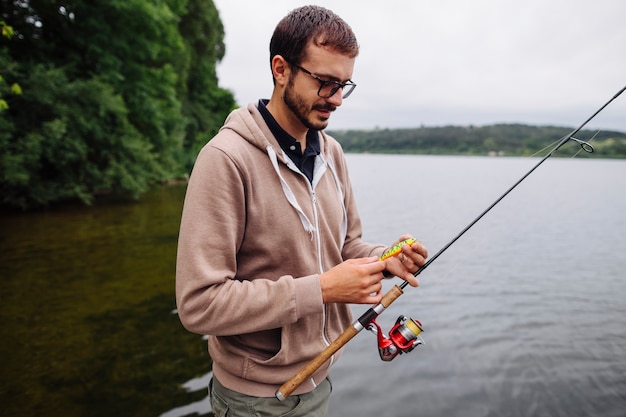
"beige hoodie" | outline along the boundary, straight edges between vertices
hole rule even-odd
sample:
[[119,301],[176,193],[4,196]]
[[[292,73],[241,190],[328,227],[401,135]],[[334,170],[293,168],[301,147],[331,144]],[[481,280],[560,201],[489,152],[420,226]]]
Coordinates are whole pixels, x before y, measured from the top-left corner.
[[[323,304],[319,274],[349,258],[381,255],[385,246],[367,244],[361,240],[361,224],[351,187],[346,164],[341,147],[334,139],[320,132],[321,153],[316,160],[313,185],[283,153],[254,103],[231,113],[222,129],[200,152],[191,175],[185,199],[179,238],[176,280],[176,296],[180,320],[189,331],[209,336],[209,347],[215,377],[227,388],[252,396],[272,397],[278,388],[346,329],[352,320],[348,304]],[[311,391],[326,375],[339,353],[297,389],[296,394]]]

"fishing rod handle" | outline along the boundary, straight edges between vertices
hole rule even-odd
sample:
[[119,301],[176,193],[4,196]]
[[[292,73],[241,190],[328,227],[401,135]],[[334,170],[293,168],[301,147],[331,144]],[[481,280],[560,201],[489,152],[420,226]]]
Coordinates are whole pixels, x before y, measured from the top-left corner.
[[359,332],[352,324],[336,339],[326,348],[289,380],[282,385],[276,393],[276,397],[281,401],[285,399],[307,379],[311,377],[324,363]]
[[395,284],[383,297],[379,304],[371,308],[349,327],[336,339],[298,372],[278,389],[275,395],[281,401],[288,397],[294,391],[307,379],[311,377],[326,361],[355,336],[370,322],[399,297],[403,292],[401,288]]

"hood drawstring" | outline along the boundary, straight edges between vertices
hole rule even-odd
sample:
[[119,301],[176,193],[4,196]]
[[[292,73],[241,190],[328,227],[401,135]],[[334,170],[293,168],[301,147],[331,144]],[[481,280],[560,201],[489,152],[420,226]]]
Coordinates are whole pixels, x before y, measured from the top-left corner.
[[280,180],[281,185],[284,194],[291,206],[295,209],[299,216],[302,224],[306,232],[312,234],[315,230],[315,228],[311,222],[307,217],[299,204],[296,199],[294,194],[287,183],[284,179],[280,172],[276,153],[271,145],[268,145],[266,149],[273,166]]
[[[344,202],[344,196],[338,176],[332,158],[326,161],[321,154],[316,158],[315,167],[315,173],[312,186],[314,189],[328,166],[330,170],[336,187],[338,198],[341,204],[342,212],[342,218],[340,242],[341,246],[344,244],[348,226],[347,211]],[[279,178],[285,196],[290,204],[297,212],[305,231],[312,235],[315,230],[315,227],[305,214],[298,202],[293,192],[281,174],[280,171],[276,152],[271,145],[267,145],[266,149],[275,171]],[[292,169],[296,169],[294,165],[288,159],[288,164]]]

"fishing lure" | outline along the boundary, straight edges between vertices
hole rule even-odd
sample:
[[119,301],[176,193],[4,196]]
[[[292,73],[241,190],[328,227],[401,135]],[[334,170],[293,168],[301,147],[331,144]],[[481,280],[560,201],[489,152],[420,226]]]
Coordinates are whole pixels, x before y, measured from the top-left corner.
[[383,253],[379,259],[380,260],[384,260],[393,256],[400,254],[402,250],[403,245],[409,245],[409,246],[416,242],[416,239],[412,238],[408,238],[398,243],[387,250]]

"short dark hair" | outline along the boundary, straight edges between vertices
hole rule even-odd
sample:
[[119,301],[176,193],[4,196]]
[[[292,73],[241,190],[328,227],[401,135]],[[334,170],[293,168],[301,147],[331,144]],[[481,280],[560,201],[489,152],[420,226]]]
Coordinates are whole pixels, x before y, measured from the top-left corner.
[[310,42],[318,46],[325,46],[350,57],[357,57],[359,50],[358,42],[351,28],[346,22],[333,12],[320,6],[304,6],[293,10],[280,21],[276,27],[270,42],[270,65],[275,55],[280,55],[291,64],[299,65],[306,57],[306,48]]

